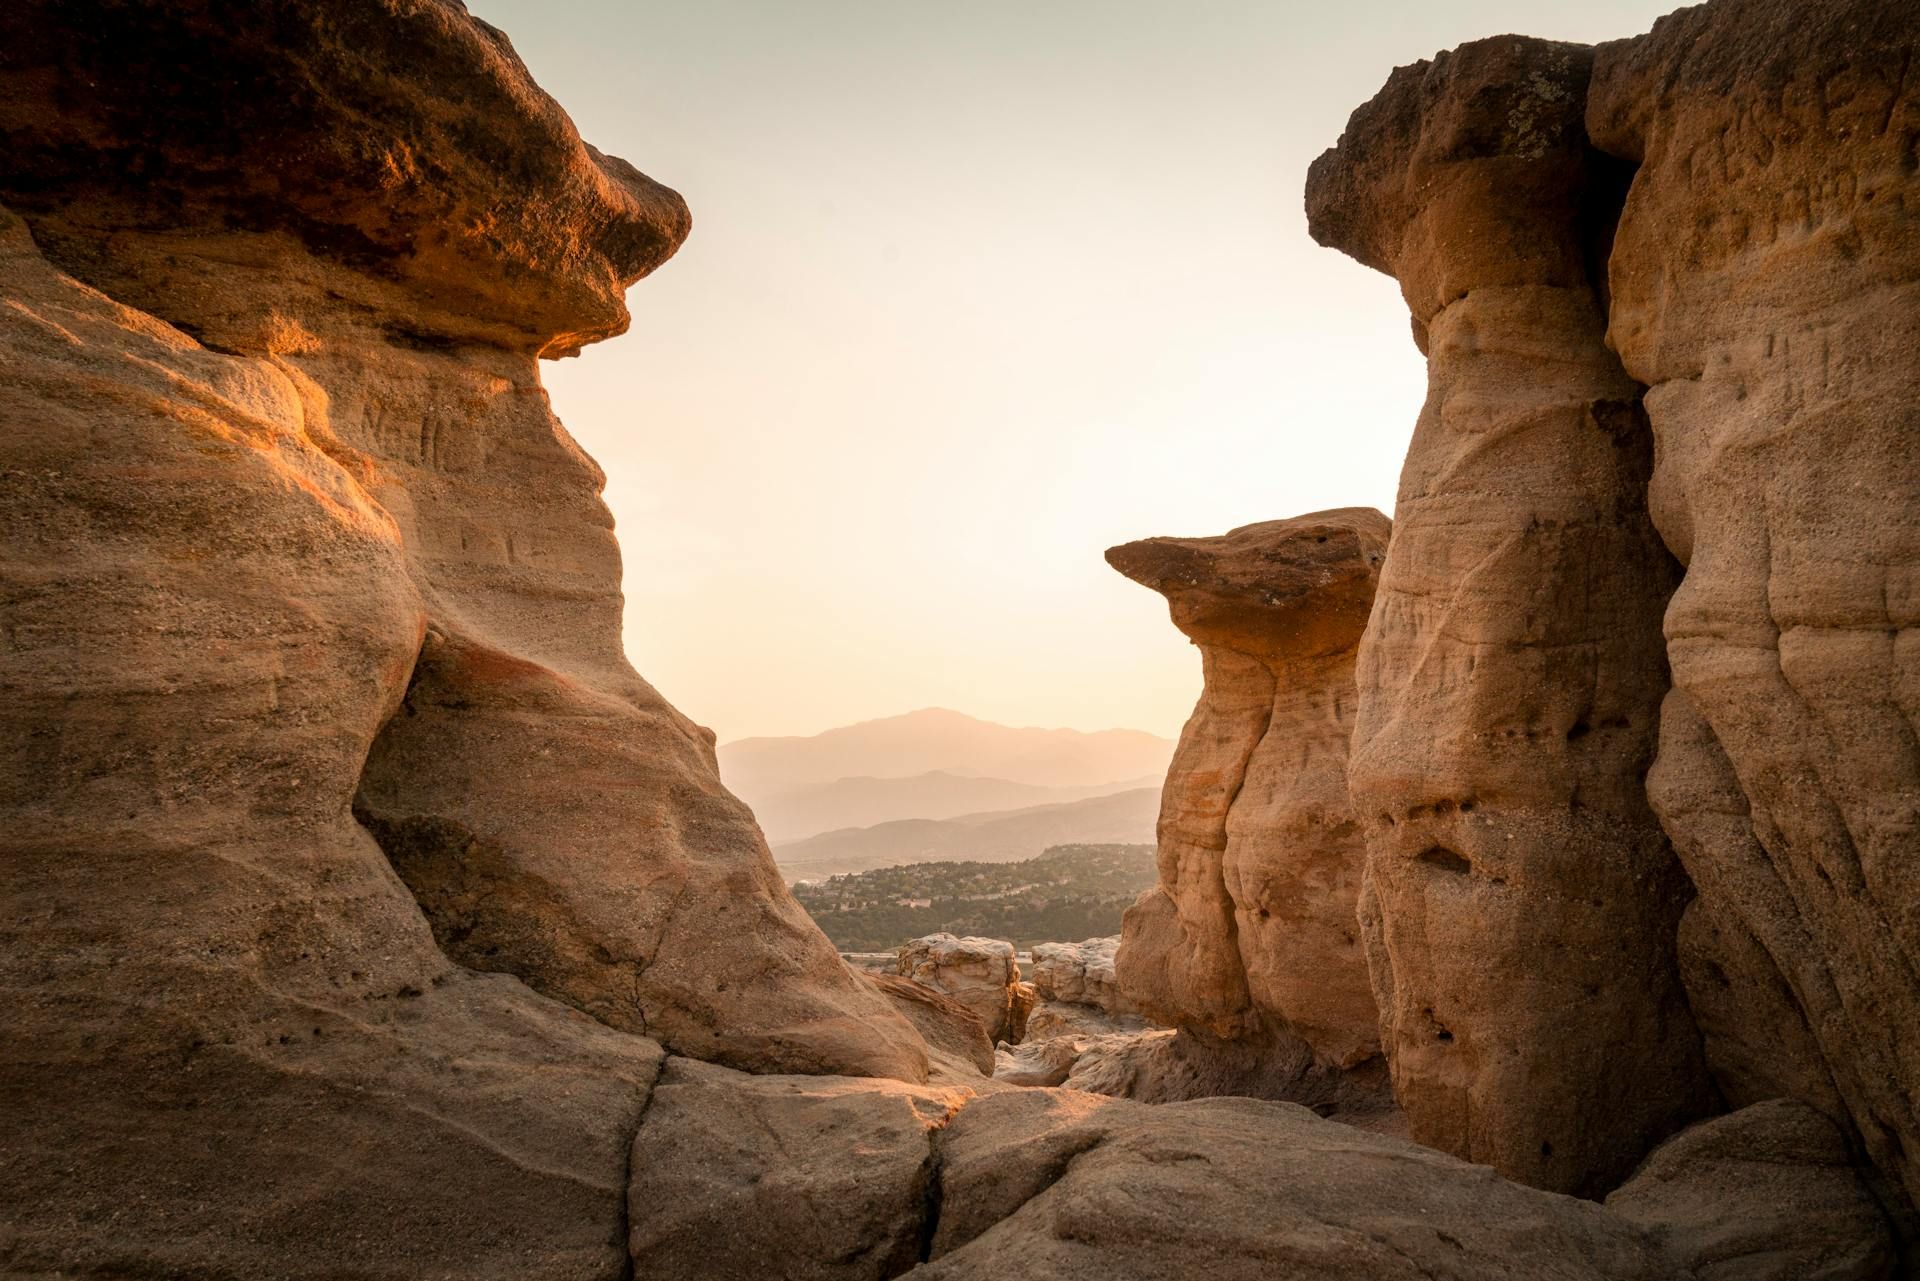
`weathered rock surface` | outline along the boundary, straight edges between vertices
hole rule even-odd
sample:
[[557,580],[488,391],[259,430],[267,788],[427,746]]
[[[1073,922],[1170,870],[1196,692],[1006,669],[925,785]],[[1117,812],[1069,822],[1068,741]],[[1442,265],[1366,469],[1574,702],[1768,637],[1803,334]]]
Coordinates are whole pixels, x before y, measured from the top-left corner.
[[[396,552],[383,571],[411,612],[387,626],[401,655],[379,669],[405,694],[366,754],[353,809],[386,848],[456,962],[512,974],[614,1026],[659,1037],[681,1051],[752,1067],[921,1075],[917,1039],[841,962],[781,884],[750,814],[718,784],[710,735],[675,712],[628,666],[620,649],[619,560],[595,467],[548,410],[534,358],[623,328],[622,288],[665,258],[688,229],[685,208],[672,193],[586,146],[497,33],[451,3],[271,6],[231,21],[202,6],[13,5],[3,21],[8,85],[1,185],[55,261],[82,280],[247,364],[331,471],[327,482]],[[22,521],[72,497],[14,470]],[[100,497],[158,506],[135,526],[164,557],[170,515],[151,493]],[[285,728],[268,671],[254,729],[264,740]],[[221,598],[217,559],[196,589],[203,611],[245,612]],[[242,634],[288,645],[286,626],[265,618]],[[15,544],[22,563],[45,562],[30,523]],[[105,583],[71,583],[75,598],[113,604]],[[21,463],[58,457],[55,443],[33,441]],[[205,67],[249,66],[209,90]],[[175,720],[199,710],[176,699]]]
[[0,652],[0,906],[0,998],[8,1012],[0,1069],[0,1270],[15,1275],[617,1277],[624,1148],[662,1056],[655,1042],[614,1031],[501,975],[475,975],[446,961],[412,898],[349,807],[369,745],[401,700],[425,615],[395,523],[318,443],[299,380],[269,358],[216,353],[155,318],[118,305],[44,262],[20,219],[0,212],[0,602],[7,644]]
[[1032,994],[1021,992],[1020,970],[1013,945],[1003,940],[938,933],[910,941],[898,950],[898,973],[948,996],[974,1012],[980,1019],[991,1041],[1018,1041]]
[[1656,443],[1651,515],[1685,572],[1664,619],[1674,687],[1663,710],[1659,758],[1647,782],[1654,804],[1700,893],[1681,936],[1689,986],[1717,1075],[1734,1101],[1785,1093],[1809,1099],[1848,1119],[1875,1162],[1914,1199],[1920,1191],[1920,767],[1920,451],[1915,448],[1920,359],[1920,10],[1874,0],[1718,0],[1662,18],[1649,35],[1599,47],[1586,120],[1594,145],[1636,166],[1610,259],[1611,343],[1641,384]]
[[950,1073],[992,1075],[995,1069],[995,1043],[977,1012],[955,998],[902,975],[887,973],[866,973],[862,976],[873,984],[892,1005],[910,1023],[926,1042],[930,1063],[943,1060]]
[[1391,529],[1387,519],[1371,509],[1345,509],[1245,527],[1220,538],[1154,538],[1109,549],[1107,560],[1122,573],[1168,596],[1173,622],[1200,647],[1206,684],[1170,766],[1159,825],[1159,884],[1127,911],[1117,962],[1120,988],[1128,1001],[1154,1019],[1222,1041],[1302,1041],[1329,1067],[1351,1067],[1379,1053],[1377,1016],[1355,920],[1365,848],[1346,795],[1347,748],[1354,710],[1354,660]]
[[1119,989],[1114,960],[1121,939],[1118,935],[1075,942],[1036,943],[1031,952],[1032,983],[1036,999],[1026,1018],[1021,1041],[1025,1044],[1065,1035],[1094,1035],[1146,1031],[1151,1025]]
[[758,1077],[670,1059],[634,1144],[631,1207],[634,1275],[661,1278],[1020,1277],[1125,1281],[1218,1274],[1230,1278],[1604,1278],[1608,1281],[1877,1281],[1891,1274],[1890,1234],[1830,1122],[1799,1103],[1770,1102],[1686,1132],[1661,1149],[1605,1206],[1521,1186],[1400,1138],[1362,1132],[1289,1104],[1226,1098],[1151,1107],[1070,1090],[938,1090],[870,1079]]
[[1814,1276],[1866,1281],[1891,1275],[1887,1230],[1852,1170],[1829,1163],[1836,1139],[1829,1124],[1802,1108],[1694,1143],[1704,1157],[1720,1141],[1768,1144],[1766,1178],[1752,1186],[1721,1177],[1724,1166],[1695,1167],[1685,1156],[1622,1189],[1619,1210],[1506,1182],[1492,1172],[1392,1137],[1363,1133],[1284,1103],[1214,1098],[1153,1108],[1064,1091],[1022,1091],[978,1099],[935,1136],[940,1176],[939,1218],[930,1235],[930,1264],[914,1277],[1125,1281],[1177,1277],[1352,1279],[1606,1278],[1613,1281],[1719,1277],[1782,1281]]
[[1602,271],[1626,173],[1588,148],[1582,121],[1593,51],[1584,47],[1500,36],[1398,70],[1311,171],[1306,197],[1313,236],[1398,279],[1428,364],[1429,391],[1401,478],[1395,529],[1361,653],[1349,784],[1369,847],[1362,919],[1396,1091],[1416,1138],[1542,1187],[1595,1194],[1618,1182],[1657,1140],[1713,1105],[1679,975],[1674,932],[1691,891],[1642,788],[1667,678],[1659,624],[1675,575],[1645,509],[1653,446],[1635,384],[1606,345]]
[[633,1147],[629,1201],[634,1275],[664,1281],[762,1281],[771,1275],[795,1281],[883,1281],[910,1269],[921,1257],[929,1201],[938,1194],[931,1137],[971,1096],[966,1092],[848,1078],[746,1075],[715,1066],[674,1058],[663,1073]]
[[1035,944],[1031,950],[1031,981],[1042,1000],[1093,1006],[1112,1014],[1131,1014],[1137,1012],[1120,990],[1115,970],[1115,958],[1121,938],[1117,935],[1075,942],[1052,942]]
[[0,9],[0,202],[0,392],[0,998],[9,1012],[0,1079],[0,1272],[126,1276],[619,1277],[625,1149],[661,1058],[660,1043],[750,1066],[924,1076],[922,1041],[871,987],[858,983],[782,887],[748,813],[718,785],[709,736],[663,703],[620,656],[618,556],[595,468],[548,411],[535,362],[623,328],[622,289],[668,256],[688,228],[678,197],[584,144],[496,32],[446,0],[235,6],[24,2]]
[[1029,1012],[1021,1041],[1023,1045],[1063,1035],[1097,1035],[1110,1033],[1145,1031],[1153,1026],[1148,1020],[1134,1015],[1116,1015],[1096,1006],[1067,1002],[1038,1000]]
[[993,1080],[998,1084],[1028,1088],[1056,1086],[1145,1103],[1162,1104],[1225,1096],[1286,1100],[1353,1126],[1382,1133],[1405,1134],[1405,1117],[1394,1104],[1383,1069],[1377,1060],[1360,1069],[1335,1070],[1317,1062],[1303,1042],[1217,1041],[1188,1029],[1067,1030],[997,1049]]
[[1606,1198],[1606,1209],[1647,1232],[1669,1257],[1701,1281],[1746,1281],[1768,1277],[1788,1281],[1889,1276],[1894,1272],[1894,1252],[1882,1211],[1862,1186],[1844,1138],[1833,1123],[1805,1104],[1783,1099],[1758,1104],[1687,1130],[1659,1148],[1625,1185]]

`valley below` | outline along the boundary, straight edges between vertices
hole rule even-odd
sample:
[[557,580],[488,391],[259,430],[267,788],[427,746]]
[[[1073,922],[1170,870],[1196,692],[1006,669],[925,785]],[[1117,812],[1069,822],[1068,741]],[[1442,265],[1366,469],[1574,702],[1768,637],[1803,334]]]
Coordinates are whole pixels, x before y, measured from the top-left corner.
[[917,937],[941,932],[1006,940],[1023,952],[1040,943],[1073,941],[1118,934],[1125,909],[1156,880],[1155,848],[1152,844],[1059,845],[1036,857],[1013,861],[934,861],[845,874],[794,884],[794,895],[841,952],[888,952]]

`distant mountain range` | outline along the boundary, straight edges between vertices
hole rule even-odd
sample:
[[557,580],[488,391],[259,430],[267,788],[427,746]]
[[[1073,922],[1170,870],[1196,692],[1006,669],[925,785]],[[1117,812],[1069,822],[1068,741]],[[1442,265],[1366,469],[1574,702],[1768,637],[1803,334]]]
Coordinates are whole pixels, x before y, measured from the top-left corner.
[[830,832],[774,846],[773,853],[781,874],[789,881],[811,880],[883,867],[949,860],[1008,862],[1035,857],[1049,847],[1064,844],[1149,844],[1154,841],[1160,794],[1158,785],[1081,800],[1007,811],[978,813],[940,820],[910,819]]
[[1008,727],[944,709],[930,709],[856,724],[805,737],[747,738],[721,745],[718,751],[723,781],[749,804],[806,786],[856,778],[904,778],[938,772],[1049,787],[1080,787],[1164,774],[1174,746],[1170,739],[1135,730],[1086,731]]
[[767,839],[777,844],[847,828],[857,828],[910,819],[938,820],[1071,802],[1144,787],[1158,787],[1162,776],[1150,774],[1136,778],[1081,786],[1047,786],[990,777],[976,777],[938,770],[902,778],[851,777],[797,788],[751,803]]
[[747,738],[717,748],[722,781],[752,807],[788,879],[813,878],[890,865],[950,859],[998,862],[1033,857],[1052,844],[1152,842],[1159,790],[1175,744],[1169,739],[1136,730],[1087,731],[1008,727],[946,709],[928,709],[798,737]]

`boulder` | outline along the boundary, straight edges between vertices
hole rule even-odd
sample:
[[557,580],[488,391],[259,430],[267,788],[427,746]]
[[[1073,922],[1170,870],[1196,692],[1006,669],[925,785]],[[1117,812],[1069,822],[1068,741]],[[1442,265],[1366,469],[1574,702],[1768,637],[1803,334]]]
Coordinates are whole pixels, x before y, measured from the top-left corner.
[[928,1202],[937,1195],[931,1137],[971,1095],[965,1092],[847,1078],[749,1075],[677,1058],[668,1062],[633,1146],[629,1207],[633,1275],[665,1281],[761,1281],[772,1275],[792,1281],[885,1281],[911,1268],[921,1257]]
[[1664,613],[1672,680],[1648,793],[1700,894],[1681,935],[1689,993],[1704,1016],[1708,1055],[1733,1101],[1786,1094],[1818,1103],[1846,1122],[1887,1177],[1920,1198],[1920,739],[1920,450],[1915,449],[1915,406],[1920,398],[1920,16],[1913,5],[1872,0],[1718,0],[1671,14],[1642,37],[1599,46],[1585,120],[1593,143],[1633,172],[1609,261],[1610,342],[1644,393],[1656,447],[1650,514],[1684,573]]
[[1396,1093],[1417,1139],[1541,1187],[1596,1195],[1621,1180],[1657,1141],[1715,1105],[1680,976],[1675,933],[1692,889],[1648,804],[1642,780],[1652,759],[1666,672],[1660,621],[1677,575],[1646,510],[1654,447],[1637,386],[1608,347],[1602,263],[1629,171],[1589,148],[1582,121],[1594,54],[1586,47],[1502,35],[1397,70],[1309,172],[1306,203],[1313,237],[1397,278],[1427,364],[1429,390],[1401,476],[1395,527],[1360,654],[1349,785],[1368,849],[1361,918]]
[[1345,509],[1248,526],[1216,538],[1155,538],[1111,548],[1106,558],[1121,573],[1167,596],[1173,621],[1200,648],[1205,685],[1169,768],[1159,823],[1159,883],[1126,912],[1117,958],[1118,984],[1127,1002],[1159,1023],[1184,1027],[1218,1041],[1283,1042],[1274,1052],[1289,1059],[1297,1042],[1331,1068],[1353,1067],[1379,1054],[1378,1020],[1355,918],[1365,851],[1346,793],[1347,752],[1354,707],[1354,660],[1388,542],[1390,523],[1371,509]]
[[1016,1042],[1032,996],[1021,992],[1020,970],[1013,945],[1007,941],[976,937],[959,937],[942,932],[913,940],[899,948],[897,973],[954,999],[978,1015],[991,1040]]
[[1136,1281],[1193,1275],[1307,1281],[1513,1277],[1643,1281],[1886,1281],[1895,1263],[1888,1229],[1831,1123],[1799,1103],[1766,1103],[1686,1132],[1661,1149],[1605,1206],[1523,1186],[1401,1138],[1354,1129],[1290,1104],[1222,1098],[1152,1107],[1068,1089],[941,1090],[871,1079],[753,1076],[673,1058],[665,1067],[633,1147],[630,1205],[634,1274],[664,1281],[896,1277]]
[[1695,1126],[1660,1147],[1627,1183],[1604,1199],[1608,1211],[1643,1230],[1690,1277],[1703,1281],[1835,1281],[1896,1275],[1897,1258],[1881,1208],[1863,1185],[1842,1132],[1816,1110],[1796,1101],[1777,1098]]
[[1137,1014],[1120,989],[1116,973],[1115,958],[1120,942],[1120,935],[1077,942],[1036,943],[1031,950],[1031,980],[1038,996],[1041,1000],[1092,1006],[1115,1015]]

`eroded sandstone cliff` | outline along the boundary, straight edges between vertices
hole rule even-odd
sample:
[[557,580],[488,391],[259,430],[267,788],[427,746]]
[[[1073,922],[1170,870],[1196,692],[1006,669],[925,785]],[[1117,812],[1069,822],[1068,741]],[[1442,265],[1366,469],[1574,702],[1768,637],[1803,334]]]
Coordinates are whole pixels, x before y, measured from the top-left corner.
[[1168,770],[1159,825],[1159,883],[1127,911],[1115,967],[1123,995],[1157,1020],[1213,1041],[1303,1043],[1320,1064],[1349,1069],[1379,1053],[1378,1022],[1355,920],[1365,850],[1346,795],[1347,750],[1355,704],[1354,659],[1388,541],[1389,521],[1370,509],[1347,509],[1248,526],[1217,538],[1154,538],[1112,548],[1106,558],[1121,573],[1167,596],[1173,621],[1200,649],[1205,684]]
[[453,3],[9,4],[0,18],[0,360],[0,682],[5,1041],[0,1057],[5,1269],[152,1275],[620,1275],[625,1148],[667,1046],[748,1068],[925,1077],[923,1043],[874,988],[855,979],[783,888],[749,813],[718,784],[710,736],[666,705],[621,657],[618,557],[595,468],[549,411],[535,362],[624,328],[623,288],[669,256],[689,227],[679,197],[584,144],[499,35]]
[[[1432,387],[1404,473],[1396,534],[1363,655],[1351,788],[1370,829],[1369,939],[1400,1096],[1419,1136],[1549,1186],[1603,1186],[1661,1131],[1700,1107],[1688,1020],[1725,1103],[1797,1097],[1827,1112],[1887,1177],[1895,1210],[1917,1190],[1920,1004],[1910,906],[1920,854],[1920,759],[1915,748],[1920,468],[1912,437],[1920,387],[1920,90],[1913,77],[1920,9],[1870,0],[1712,0],[1596,50],[1501,36],[1398,71],[1309,177],[1314,235],[1399,278]],[[1647,817],[1648,800],[1687,875],[1677,879]]]
[[1824,1104],[1852,1122],[1861,1144],[1912,1199],[1920,1196],[1920,668],[1920,9],[1865,0],[1720,0],[1663,18],[1648,35],[1599,47],[1586,120],[1594,145],[1636,166],[1612,251],[1610,343],[1645,391],[1657,455],[1650,489],[1652,518],[1685,571],[1664,618],[1672,676],[1649,793],[1700,894],[1682,925],[1682,959],[1716,1072],[1733,1103],[1785,1094]]
[[1398,70],[1310,172],[1306,199],[1314,237],[1398,278],[1428,365],[1429,391],[1402,472],[1394,532],[1361,652],[1349,787],[1369,845],[1361,914],[1396,1094],[1417,1138],[1540,1186],[1595,1194],[1622,1179],[1655,1141],[1712,1104],[1675,957],[1676,924],[1692,891],[1643,793],[1667,677],[1659,623],[1676,576],[1645,509],[1653,446],[1635,384],[1605,344],[1604,262],[1625,173],[1589,148],[1582,123],[1591,49],[1501,36]]

